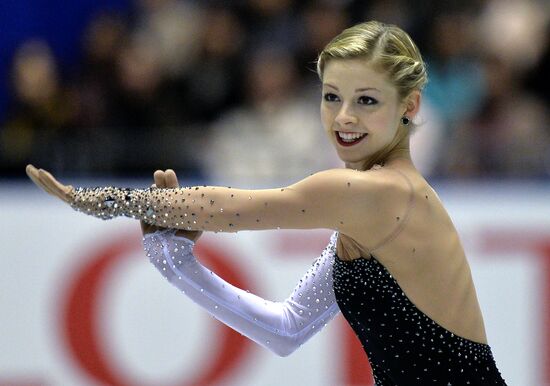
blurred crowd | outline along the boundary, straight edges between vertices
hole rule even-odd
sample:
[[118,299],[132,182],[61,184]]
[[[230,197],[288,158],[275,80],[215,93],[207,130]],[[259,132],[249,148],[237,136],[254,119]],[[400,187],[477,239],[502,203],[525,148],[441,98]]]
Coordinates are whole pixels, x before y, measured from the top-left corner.
[[550,9],[548,1],[518,0],[407,1],[403,0],[354,1],[350,0],[301,1],[283,0],[200,1],[172,0],[139,0],[129,13],[100,12],[94,16],[83,34],[79,65],[63,72],[47,42],[38,38],[21,43],[12,60],[11,103],[5,121],[0,123],[0,176],[21,176],[28,161],[61,175],[149,177],[156,168],[174,168],[181,178],[205,178],[220,184],[246,184],[251,181],[294,182],[318,170],[342,166],[321,127],[319,115],[320,90],[314,60],[325,44],[345,27],[370,19],[397,24],[412,35],[428,64],[429,81],[412,143],[413,161],[430,178],[529,178],[550,179],[550,121],[548,79]]

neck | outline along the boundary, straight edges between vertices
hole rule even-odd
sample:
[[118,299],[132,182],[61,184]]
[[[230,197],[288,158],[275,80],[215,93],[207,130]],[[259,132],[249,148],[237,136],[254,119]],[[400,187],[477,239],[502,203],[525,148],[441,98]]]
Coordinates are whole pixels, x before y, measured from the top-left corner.
[[358,170],[369,170],[375,164],[379,164],[387,167],[410,166],[414,166],[411,159],[409,143],[409,136],[407,136],[394,146],[389,153],[380,152],[367,159],[356,162],[345,162],[346,169],[347,168]]
[[401,149],[395,149],[383,162],[385,167],[387,166],[410,165],[412,165],[412,160],[410,154],[410,148],[403,148]]

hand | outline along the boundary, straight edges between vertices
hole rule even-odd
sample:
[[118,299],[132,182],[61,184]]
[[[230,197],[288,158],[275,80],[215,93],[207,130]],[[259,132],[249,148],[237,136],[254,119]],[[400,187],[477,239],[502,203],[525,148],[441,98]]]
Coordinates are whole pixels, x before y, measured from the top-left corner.
[[67,203],[71,202],[72,193],[75,189],[70,185],[64,185],[60,183],[48,172],[42,169],[38,169],[33,166],[29,164],[26,168],[26,172],[29,177],[38,187],[42,189],[48,193],[57,197]]
[[[151,185],[154,187],[161,188],[175,188],[179,187],[179,183],[176,175],[174,171],[170,169],[165,170],[167,171],[157,170],[154,174],[154,180],[155,184]],[[202,235],[202,231],[197,231],[177,230],[176,235],[184,237],[194,242]],[[151,225],[141,221],[141,227],[143,234],[153,233],[158,230],[163,228]]]

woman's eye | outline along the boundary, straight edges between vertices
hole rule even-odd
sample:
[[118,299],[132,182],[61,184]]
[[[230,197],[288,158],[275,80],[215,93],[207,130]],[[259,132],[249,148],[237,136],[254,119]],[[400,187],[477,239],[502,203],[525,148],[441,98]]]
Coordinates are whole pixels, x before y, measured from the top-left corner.
[[377,104],[378,102],[377,100],[371,97],[366,96],[363,96],[359,97],[358,101],[360,104],[371,105]]
[[334,102],[338,101],[338,96],[332,93],[328,93],[324,94],[324,100],[328,102]]

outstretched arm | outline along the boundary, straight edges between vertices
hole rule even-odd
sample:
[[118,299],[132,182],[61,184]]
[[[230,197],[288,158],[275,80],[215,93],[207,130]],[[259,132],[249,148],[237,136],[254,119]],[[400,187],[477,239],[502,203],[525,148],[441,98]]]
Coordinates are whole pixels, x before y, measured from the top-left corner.
[[161,230],[145,235],[143,241],[145,250],[151,262],[169,282],[219,320],[264,347],[281,356],[289,355],[325,326],[339,311],[333,291],[332,276],[332,265],[335,253],[336,232],[332,236],[330,242],[303,277],[288,298],[282,302],[272,302],[233,286],[199,263],[193,254],[194,242],[184,237],[176,236],[176,230]]
[[65,200],[75,209],[106,220],[116,216],[126,216],[142,220],[153,225],[180,229],[222,232],[236,232],[240,230],[285,229],[310,229],[323,228],[343,231],[356,229],[365,225],[365,219],[374,218],[381,200],[387,194],[386,181],[375,171],[362,172],[349,169],[331,169],[316,173],[294,184],[283,188],[251,190],[214,186],[198,186],[181,188],[161,189],[80,188],[76,189],[60,184],[48,172],[29,167],[27,171],[32,179],[45,190]]

